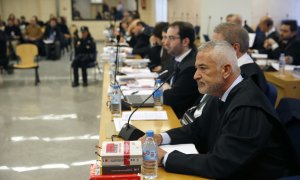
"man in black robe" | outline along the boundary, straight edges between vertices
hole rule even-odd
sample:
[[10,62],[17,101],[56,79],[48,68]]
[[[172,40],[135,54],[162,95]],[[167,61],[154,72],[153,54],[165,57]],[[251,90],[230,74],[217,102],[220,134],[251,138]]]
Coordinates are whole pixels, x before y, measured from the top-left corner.
[[196,70],[194,77],[198,84],[199,92],[210,96],[204,108],[201,116],[192,123],[182,127],[173,129],[163,133],[155,135],[155,139],[158,144],[176,144],[193,143],[200,154],[187,154],[177,151],[173,151],[168,153],[159,148],[158,155],[158,161],[167,171],[177,173],[195,175],[213,179],[274,179],[289,175],[291,169],[290,165],[292,164],[290,156],[292,153],[289,142],[285,133],[272,106],[258,87],[250,80],[241,76],[237,61],[236,53],[230,44],[224,41],[211,41],[204,44],[200,47],[197,55],[195,64]]

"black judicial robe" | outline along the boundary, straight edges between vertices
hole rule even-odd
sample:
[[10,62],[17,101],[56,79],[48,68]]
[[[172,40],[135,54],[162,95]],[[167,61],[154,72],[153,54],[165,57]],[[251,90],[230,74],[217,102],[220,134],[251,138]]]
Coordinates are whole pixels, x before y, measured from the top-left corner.
[[221,102],[218,98],[211,96],[204,109],[202,115],[191,124],[178,128],[167,131],[171,138],[171,144],[194,143],[200,154],[184,154],[178,151],[174,151],[169,154],[166,163],[166,170],[172,172],[186,174],[196,175],[208,178],[221,179],[273,179],[287,175],[290,169],[288,166],[289,157],[292,153],[290,144],[284,131],[272,106],[261,91],[250,79],[246,79],[234,87],[229,94],[225,103]]
[[264,93],[268,92],[267,91],[268,85],[267,87],[267,82],[263,73],[259,66],[255,63],[247,63],[249,64],[245,64],[240,67],[242,76],[247,78],[251,78]]

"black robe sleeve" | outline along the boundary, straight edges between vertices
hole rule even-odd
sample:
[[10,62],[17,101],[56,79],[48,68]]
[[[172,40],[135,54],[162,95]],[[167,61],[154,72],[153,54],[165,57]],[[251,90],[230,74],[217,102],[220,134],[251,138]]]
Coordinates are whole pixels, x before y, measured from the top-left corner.
[[[169,133],[172,143],[174,144],[186,142],[189,137],[192,141],[200,137],[208,141],[208,146],[212,147],[210,151],[205,154],[185,154],[178,151],[174,151],[170,153],[166,161],[166,171],[187,174],[196,175],[208,178],[225,178],[230,176],[239,170],[250,161],[267,141],[270,136],[272,125],[265,119],[267,118],[265,114],[262,110],[249,107],[245,107],[234,111],[223,122],[222,128],[218,129],[220,122],[215,121],[215,123],[210,127],[209,131],[216,131],[220,135],[214,140],[210,140],[210,137],[202,137],[206,134],[201,134],[201,129],[204,129],[208,127],[192,127],[200,124],[198,123],[194,123],[186,127],[179,128]],[[194,133],[196,128],[200,128],[197,132],[201,135],[196,138]],[[178,138],[180,134],[183,138]]]

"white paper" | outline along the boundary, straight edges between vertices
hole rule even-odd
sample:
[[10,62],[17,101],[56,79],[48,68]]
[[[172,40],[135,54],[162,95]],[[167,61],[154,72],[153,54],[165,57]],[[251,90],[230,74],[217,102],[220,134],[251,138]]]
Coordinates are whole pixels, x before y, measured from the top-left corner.
[[249,47],[252,47],[254,43],[256,35],[255,33],[248,33],[249,37]]
[[[168,119],[166,111],[137,111],[132,115],[131,120],[166,120]],[[129,112],[123,112],[122,115],[122,119],[124,120],[128,120],[129,117],[132,112],[131,111]]]
[[123,90],[123,94],[126,96],[127,95],[134,95],[132,94],[139,95],[150,95],[153,91],[153,89],[147,90],[139,89],[135,88],[137,89],[129,89]]
[[[288,71],[293,71],[296,66],[294,65],[285,65],[285,70]],[[276,63],[272,63],[272,67],[278,71],[279,70],[279,66],[278,62]]]
[[183,153],[188,154],[198,154],[198,152],[195,147],[194,144],[179,144],[175,145],[164,145],[158,146],[167,152],[169,153],[175,150],[177,150]]
[[267,59],[268,57],[268,55],[266,54],[260,54],[252,53],[251,56],[252,58],[259,59]]
[[113,121],[114,119],[114,123],[116,131],[119,132],[123,126],[123,125],[127,123],[127,120],[122,120],[122,118],[114,118]]

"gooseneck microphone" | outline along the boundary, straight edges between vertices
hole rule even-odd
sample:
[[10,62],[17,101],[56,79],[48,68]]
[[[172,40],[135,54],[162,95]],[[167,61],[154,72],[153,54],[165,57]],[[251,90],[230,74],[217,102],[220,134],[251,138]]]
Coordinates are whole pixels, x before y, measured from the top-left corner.
[[123,125],[122,129],[120,131],[118,136],[125,140],[136,140],[143,136],[145,133],[134,126],[132,125],[130,125],[130,120],[132,116],[139,108],[143,106],[148,99],[153,96],[154,93],[159,89],[169,80],[175,75],[176,71],[174,71],[164,82],[149,95],[139,106],[134,109],[134,110],[130,115],[127,123]]
[[119,49],[120,35],[117,35],[116,39],[117,39],[116,55],[115,64],[115,68],[114,81],[116,85],[116,80],[117,82],[116,78],[118,70],[119,63],[119,59],[118,56],[119,58],[118,52],[119,54]]

